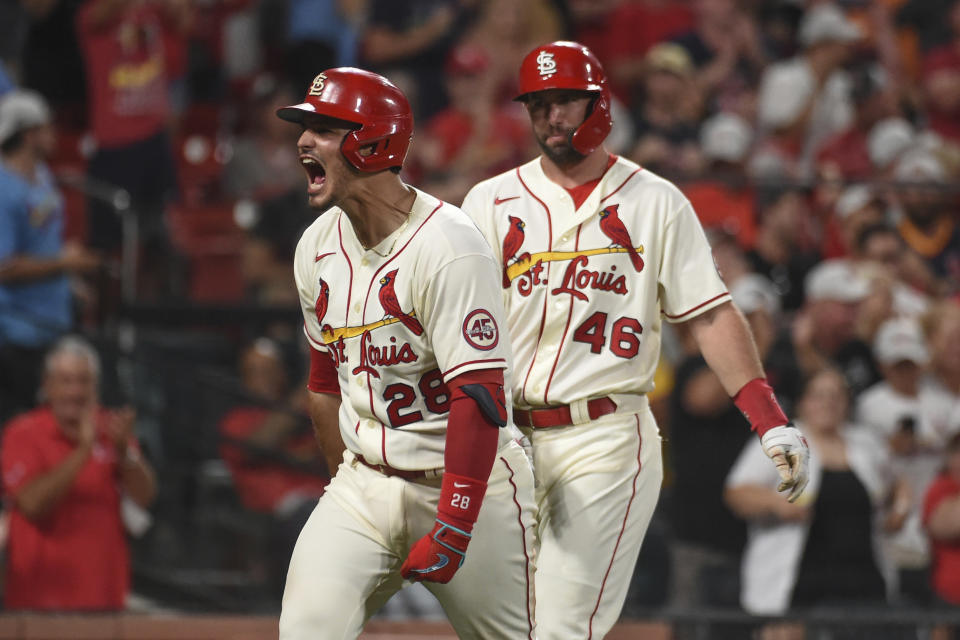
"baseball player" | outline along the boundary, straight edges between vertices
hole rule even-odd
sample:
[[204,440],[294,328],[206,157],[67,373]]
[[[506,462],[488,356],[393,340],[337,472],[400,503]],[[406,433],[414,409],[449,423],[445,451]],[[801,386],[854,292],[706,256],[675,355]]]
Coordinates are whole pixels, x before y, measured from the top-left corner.
[[295,255],[295,272],[312,359],[309,387],[311,415],[336,474],[300,534],[292,555],[282,603],[280,637],[284,640],[357,638],[366,620],[393,594],[411,581],[423,581],[439,600],[460,638],[534,638],[532,581],[535,514],[532,472],[509,419],[510,346],[505,336],[499,267],[483,237],[461,210],[403,183],[398,175],[411,139],[414,121],[406,97],[380,75],[353,68],[335,68],[316,76],[303,103],[277,110],[278,117],[302,125],[297,151],[308,177],[308,203],[323,214],[302,234]]
[[661,443],[645,394],[651,390],[659,355],[661,322],[685,323],[695,337],[705,358],[748,419],[782,475],[781,487],[793,501],[806,485],[807,448],[797,429],[790,425],[767,383],[748,328],[714,267],[709,246],[692,207],[674,185],[627,160],[609,153],[602,145],[611,128],[610,95],[601,65],[587,48],[574,42],[555,42],[535,49],[521,62],[518,99],[526,105],[542,155],[527,164],[474,186],[462,205],[488,239],[499,261],[515,365],[513,381],[514,420],[532,439],[539,512],[536,596],[540,640],[602,639],[619,617],[642,540],[657,500],[662,478]]

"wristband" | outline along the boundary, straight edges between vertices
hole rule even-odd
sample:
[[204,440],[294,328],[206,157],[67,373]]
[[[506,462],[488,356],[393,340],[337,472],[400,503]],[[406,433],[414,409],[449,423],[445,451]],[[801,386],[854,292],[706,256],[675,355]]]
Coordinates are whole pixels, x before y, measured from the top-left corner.
[[443,476],[437,514],[437,519],[448,525],[455,527],[466,533],[470,533],[477,519],[486,489],[487,483],[476,479],[445,472]]
[[755,378],[743,386],[733,398],[734,403],[750,424],[751,428],[761,437],[772,428],[779,426],[786,425],[789,421],[779,404],[771,387],[764,378]]

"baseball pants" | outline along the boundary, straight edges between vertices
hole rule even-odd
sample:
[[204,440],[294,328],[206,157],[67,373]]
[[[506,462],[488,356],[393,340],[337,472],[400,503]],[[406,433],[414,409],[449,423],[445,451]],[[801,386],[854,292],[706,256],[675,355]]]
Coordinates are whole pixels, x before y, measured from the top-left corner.
[[663,475],[660,435],[649,407],[637,413],[610,415],[578,426],[525,430],[533,445],[539,514],[536,594],[538,633],[539,640],[599,640],[613,627],[621,612],[642,542],[657,502]]
[[[386,476],[357,462],[349,451],[303,529],[293,551],[283,597],[280,624],[280,640],[337,640],[358,638],[365,622],[395,593],[411,583],[402,580],[399,570],[412,545],[433,528],[440,491],[441,478],[410,481]],[[460,639],[534,639],[534,582],[535,504],[532,472],[524,451],[513,440],[499,449],[464,564],[448,584],[423,583],[437,597]]]

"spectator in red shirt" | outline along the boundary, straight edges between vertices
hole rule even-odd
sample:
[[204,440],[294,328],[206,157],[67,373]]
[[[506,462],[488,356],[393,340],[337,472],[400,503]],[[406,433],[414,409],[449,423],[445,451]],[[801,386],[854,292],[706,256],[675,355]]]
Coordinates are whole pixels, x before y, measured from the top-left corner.
[[501,102],[497,97],[496,75],[491,73],[490,59],[485,50],[475,45],[465,45],[453,50],[446,64],[445,70],[450,106],[427,121],[425,134],[416,142],[414,153],[428,183],[435,181],[430,191],[451,202],[460,202],[470,188],[479,181],[510,169],[533,155],[529,140],[529,122],[522,106],[514,102]]
[[694,208],[704,227],[720,227],[726,232],[735,236],[744,250],[753,248],[756,235],[756,195],[747,182],[745,164],[753,141],[753,129],[744,119],[734,113],[719,113],[706,120],[700,130],[700,146],[705,159],[708,163],[704,178],[687,186],[683,189]]
[[281,593],[289,558],[299,533],[323,492],[329,479],[305,409],[306,391],[304,387],[289,394],[288,378],[280,348],[269,338],[259,338],[243,351],[240,360],[242,384],[248,397],[247,401],[229,411],[220,422],[221,454],[229,469],[240,501],[249,510],[273,516],[269,534],[269,554],[267,571],[274,593]]
[[[171,85],[176,74],[173,42],[182,37],[189,23],[189,4],[181,0],[158,2],[119,0],[88,0],[77,13],[77,30],[87,77],[89,118],[97,149],[90,161],[87,175],[93,180],[125,189],[131,197],[131,209],[138,217],[140,236],[148,250],[143,263],[157,268],[150,273],[157,278],[163,277],[159,263],[167,258],[170,251],[163,222],[163,207],[176,190],[176,170],[172,152],[169,128],[171,117]],[[116,252],[121,246],[121,223],[116,211],[101,198],[92,198],[88,204],[89,243],[97,249]]]
[[868,147],[868,137],[874,125],[881,120],[898,115],[895,97],[882,70],[876,66],[863,66],[852,74],[851,98],[854,105],[854,120],[848,127],[826,139],[816,151],[815,159],[817,175],[823,179],[841,181],[862,180],[874,177],[875,170]]
[[80,338],[68,337],[57,343],[46,356],[43,389],[48,405],[17,417],[6,425],[0,450],[5,498],[11,509],[4,603],[6,609],[51,610],[123,610],[130,583],[130,564],[121,505],[126,496],[143,509],[149,505],[156,493],[153,470],[141,454],[133,433],[134,413],[130,408],[111,412],[98,405],[99,358],[91,346]]
[[960,605],[960,433],[956,433],[947,443],[945,468],[932,483],[927,491],[923,509],[923,521],[931,540],[933,556],[932,563],[932,584],[934,591],[941,599],[954,605]]
[[947,15],[947,20],[953,32],[953,41],[932,50],[924,56],[922,64],[922,87],[927,101],[926,105],[930,128],[953,143],[960,145],[960,1],[954,1]]

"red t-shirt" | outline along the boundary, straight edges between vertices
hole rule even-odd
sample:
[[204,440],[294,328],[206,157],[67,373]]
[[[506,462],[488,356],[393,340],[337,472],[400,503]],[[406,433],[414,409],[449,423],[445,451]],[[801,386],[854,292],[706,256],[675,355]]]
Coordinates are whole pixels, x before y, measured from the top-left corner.
[[113,148],[149,138],[164,129],[170,112],[168,91],[170,74],[165,53],[165,25],[155,5],[146,4],[121,12],[118,17],[96,29],[90,23],[91,8],[97,3],[87,2],[77,14],[77,33],[85,62],[93,133],[100,147]]
[[[101,410],[98,416],[100,432],[91,454],[66,494],[51,512],[37,522],[30,521],[15,508],[11,509],[4,603],[7,609],[62,610],[119,610],[124,608],[130,572],[127,542],[121,517],[117,451],[104,430],[107,411]],[[0,449],[4,491],[9,503],[22,487],[59,465],[75,448],[75,444],[63,435],[51,411],[43,408],[22,415],[6,424]]]
[[[951,71],[956,74],[960,72],[960,46],[952,43],[932,50],[924,57],[922,65],[922,73],[925,80],[935,73],[942,71]],[[927,115],[929,119],[929,125],[932,130],[955,143],[960,142],[960,109],[955,108],[951,111],[943,111],[930,103],[927,107]]]
[[[931,539],[933,555],[932,564],[932,581],[935,592],[942,598],[954,604],[960,605],[960,539],[945,541]],[[923,521],[926,526],[934,510],[943,500],[960,494],[960,483],[945,474],[940,474],[932,483],[926,493],[923,511]]]
[[[326,478],[290,469],[279,464],[252,462],[241,448],[225,443],[220,448],[222,457],[230,469],[238,495],[248,509],[264,512],[272,512],[284,498],[294,492],[310,496],[320,497],[328,481]],[[257,407],[242,407],[231,410],[221,421],[220,428],[221,434],[233,439],[241,440],[250,436],[261,426],[270,411]],[[318,458],[320,453],[312,434],[308,434],[289,444],[288,451],[304,448],[315,448]]]
[[832,176],[836,172],[840,173],[838,177],[849,180],[866,179],[871,178],[875,172],[869,155],[867,135],[858,128],[852,127],[825,140],[816,153],[816,163],[821,173],[826,173]]
[[[639,2],[625,2],[619,4],[611,13],[608,24],[609,28],[603,47],[595,53],[608,70],[614,65],[625,60],[640,59],[655,45],[687,31],[694,26],[694,15],[687,2],[668,2],[653,6]],[[621,85],[611,80],[611,86],[613,93],[629,104],[632,97],[631,87]]]
[[704,228],[717,227],[735,235],[740,245],[745,249],[752,249],[756,239],[757,228],[755,208],[755,196],[752,189],[733,189],[720,183],[706,181],[691,184],[682,188]]
[[[483,167],[485,173],[490,176],[506,171],[527,159],[525,153],[528,147],[529,121],[522,110],[512,105],[505,108],[497,109],[493,116],[484,144],[487,157],[497,159],[493,164]],[[427,125],[427,134],[442,142],[442,161],[444,165],[451,163],[457,158],[473,132],[474,122],[470,115],[453,109],[447,109],[434,116]]]

